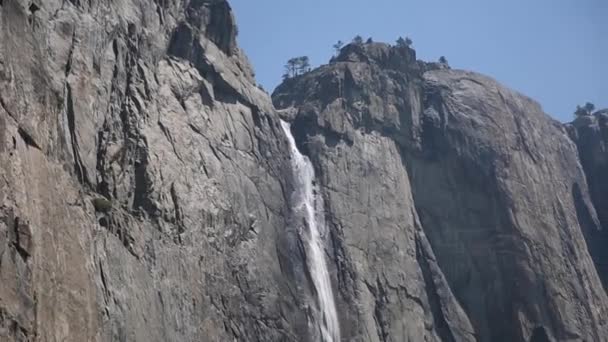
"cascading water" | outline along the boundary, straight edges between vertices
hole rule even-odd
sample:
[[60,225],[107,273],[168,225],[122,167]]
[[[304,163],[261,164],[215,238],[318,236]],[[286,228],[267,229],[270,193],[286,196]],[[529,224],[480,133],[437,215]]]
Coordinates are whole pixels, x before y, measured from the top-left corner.
[[321,334],[322,342],[340,342],[339,324],[328,270],[324,255],[322,239],[325,233],[323,202],[321,196],[315,196],[318,192],[314,184],[315,175],[313,166],[309,159],[300,153],[297,147],[288,122],[281,121],[282,127],[288,139],[291,155],[291,161],[296,183],[293,198],[294,212],[303,217],[308,230],[304,235],[307,245],[307,261],[311,277],[317,294],[319,317],[316,318]]

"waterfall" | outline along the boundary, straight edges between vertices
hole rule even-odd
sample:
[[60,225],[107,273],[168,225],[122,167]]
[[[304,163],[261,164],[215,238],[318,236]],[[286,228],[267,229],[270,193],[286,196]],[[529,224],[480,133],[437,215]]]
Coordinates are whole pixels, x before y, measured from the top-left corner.
[[281,121],[282,127],[288,139],[291,155],[291,162],[294,174],[295,188],[292,199],[293,211],[302,217],[306,225],[307,231],[302,234],[307,245],[306,256],[310,274],[317,294],[318,314],[316,318],[323,342],[340,342],[340,335],[338,318],[324,252],[323,239],[325,232],[324,210],[322,197],[317,195],[318,191],[314,181],[315,177],[314,169],[310,160],[299,152],[288,123]]

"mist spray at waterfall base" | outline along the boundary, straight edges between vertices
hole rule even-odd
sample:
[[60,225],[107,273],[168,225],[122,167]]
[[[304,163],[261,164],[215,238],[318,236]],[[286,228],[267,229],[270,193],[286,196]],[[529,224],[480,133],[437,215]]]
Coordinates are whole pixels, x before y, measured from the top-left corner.
[[282,127],[288,139],[295,182],[296,182],[292,202],[294,213],[302,216],[306,224],[307,231],[304,235],[307,246],[307,262],[312,280],[317,294],[318,314],[315,318],[321,332],[322,342],[340,342],[340,332],[335,303],[323,247],[323,238],[326,232],[322,197],[316,195],[318,192],[314,183],[315,178],[314,169],[309,159],[300,153],[298,149],[288,123],[281,121]]

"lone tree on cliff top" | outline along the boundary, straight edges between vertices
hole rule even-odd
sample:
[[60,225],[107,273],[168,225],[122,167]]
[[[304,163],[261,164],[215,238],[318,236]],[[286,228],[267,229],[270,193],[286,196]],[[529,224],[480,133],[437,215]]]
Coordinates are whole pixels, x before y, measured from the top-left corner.
[[399,37],[396,42],[396,45],[399,47],[412,47],[410,46],[414,43],[413,42],[409,37],[407,37],[404,39],[403,37]]
[[574,113],[576,117],[591,115],[595,109],[595,105],[592,103],[588,102],[583,106],[577,105],[577,107],[575,113]]
[[283,76],[284,79],[295,77],[305,73],[306,72],[310,71],[310,62],[308,56],[299,56],[301,57],[296,57],[289,59],[284,67],[285,68],[285,72]]
[[337,56],[339,55],[341,50],[344,45],[344,41],[343,43],[341,40],[337,40],[339,41],[337,42],[332,46],[335,51],[335,55]]

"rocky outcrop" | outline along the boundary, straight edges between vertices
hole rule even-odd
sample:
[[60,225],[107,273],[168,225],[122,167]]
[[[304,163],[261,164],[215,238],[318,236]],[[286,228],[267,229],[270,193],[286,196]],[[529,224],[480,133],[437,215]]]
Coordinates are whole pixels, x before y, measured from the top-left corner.
[[342,319],[351,340],[530,341],[553,340],[602,341],[608,332],[604,317],[608,303],[584,237],[593,229],[597,218],[575,146],[562,126],[545,115],[537,103],[478,74],[416,61],[414,50],[375,43],[347,46],[330,64],[299,77],[285,81],[273,94],[274,104],[293,121],[299,145],[312,159],[320,176],[332,232],[332,248],[336,256],[335,273],[343,314]]
[[572,139],[576,142],[581,162],[587,177],[588,188],[600,222],[588,217],[590,229],[587,233],[590,247],[605,287],[608,287],[608,250],[605,246],[608,246],[608,181],[606,177],[608,173],[608,110],[601,110],[590,116],[580,117],[567,126]]

